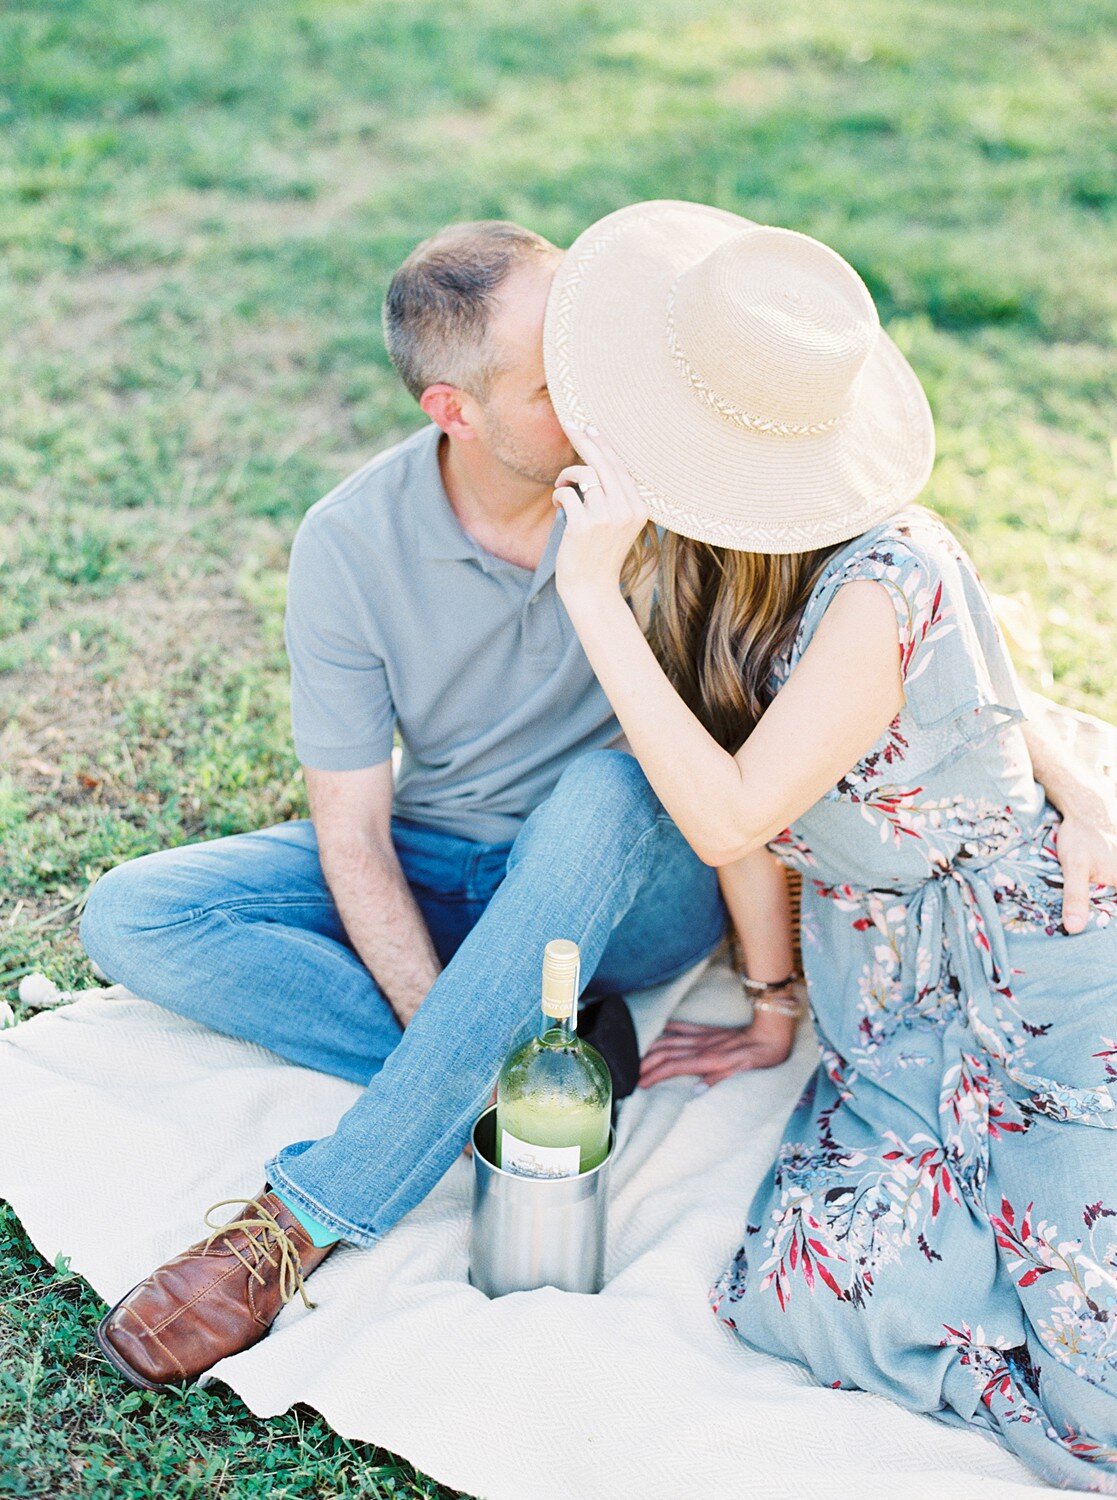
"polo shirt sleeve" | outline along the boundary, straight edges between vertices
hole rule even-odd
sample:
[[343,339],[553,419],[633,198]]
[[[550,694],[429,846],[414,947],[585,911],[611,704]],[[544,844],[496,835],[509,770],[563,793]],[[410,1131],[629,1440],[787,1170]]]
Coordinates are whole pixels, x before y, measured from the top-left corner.
[[342,771],[369,768],[391,758],[395,714],[384,663],[371,646],[355,602],[353,582],[338,543],[317,520],[300,525],[291,551],[284,633],[290,668],[290,696],[293,736],[298,760],[309,769]]

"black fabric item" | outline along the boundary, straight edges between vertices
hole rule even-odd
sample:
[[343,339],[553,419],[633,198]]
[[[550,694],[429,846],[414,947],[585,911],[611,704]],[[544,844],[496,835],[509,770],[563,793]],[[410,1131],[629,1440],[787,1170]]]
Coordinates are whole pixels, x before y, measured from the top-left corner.
[[613,993],[582,1005],[579,1010],[577,1026],[578,1034],[596,1048],[606,1060],[612,1077],[614,1102],[630,1095],[636,1088],[639,1076],[640,1062],[637,1035],[629,1007],[621,995]]

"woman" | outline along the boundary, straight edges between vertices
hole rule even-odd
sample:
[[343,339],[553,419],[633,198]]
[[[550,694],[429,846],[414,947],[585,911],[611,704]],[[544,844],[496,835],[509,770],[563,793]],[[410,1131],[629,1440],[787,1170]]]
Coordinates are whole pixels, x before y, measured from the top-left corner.
[[[817,241],[694,205],[654,202],[614,213],[576,241],[558,274],[547,309],[546,348],[549,392],[585,464],[563,472],[554,497],[567,516],[556,581],[586,652],[654,789],[696,851],[711,865],[735,867],[768,846],[804,874],[803,952],[822,1064],[788,1124],[782,1149],[748,1214],[744,1244],[710,1293],[716,1314],[750,1346],[804,1363],[825,1385],[876,1391],[912,1409],[990,1431],[1049,1481],[1117,1494],[1117,891],[1096,885],[1083,931],[1061,929],[1057,815],[1032,777],[1011,665],[972,565],[937,518],[912,503],[929,476],[934,442],[930,412],[914,372],[880,328],[870,295],[851,267]],[[656,542],[648,518],[664,527],[653,620],[645,640],[623,593]]]

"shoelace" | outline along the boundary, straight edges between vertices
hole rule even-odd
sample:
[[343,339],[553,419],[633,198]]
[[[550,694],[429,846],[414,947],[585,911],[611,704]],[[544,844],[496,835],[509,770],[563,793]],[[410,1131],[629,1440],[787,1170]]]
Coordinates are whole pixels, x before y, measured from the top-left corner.
[[[275,1269],[278,1265],[281,1305],[286,1305],[297,1292],[308,1310],[317,1306],[307,1297],[299,1254],[288,1233],[277,1220],[257,1199],[232,1199],[217,1201],[206,1210],[204,1222],[213,1231],[206,1240],[206,1251],[219,1235],[223,1236],[224,1244],[261,1286],[267,1284],[258,1267],[264,1260]],[[214,1226],[210,1217],[214,1211],[229,1205],[242,1205],[255,1209],[255,1216],[248,1214],[229,1222]],[[227,1237],[235,1230],[243,1231],[253,1254],[252,1264]],[[265,1247],[265,1242],[271,1237],[280,1256],[278,1262]],[[258,1239],[254,1237],[257,1231],[263,1231]]]

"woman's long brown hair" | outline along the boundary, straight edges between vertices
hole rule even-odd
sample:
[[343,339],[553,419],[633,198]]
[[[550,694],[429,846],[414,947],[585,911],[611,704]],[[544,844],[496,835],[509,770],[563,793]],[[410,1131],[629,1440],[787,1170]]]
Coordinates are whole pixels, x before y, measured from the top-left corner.
[[756,725],[771,700],[770,679],[774,664],[791,646],[802,612],[822,569],[841,544],[803,553],[771,555],[720,547],[667,531],[661,539],[650,522],[626,559],[620,580],[626,596],[654,570],[656,594],[646,632],[650,646],[677,692],[721,746],[734,754]]

